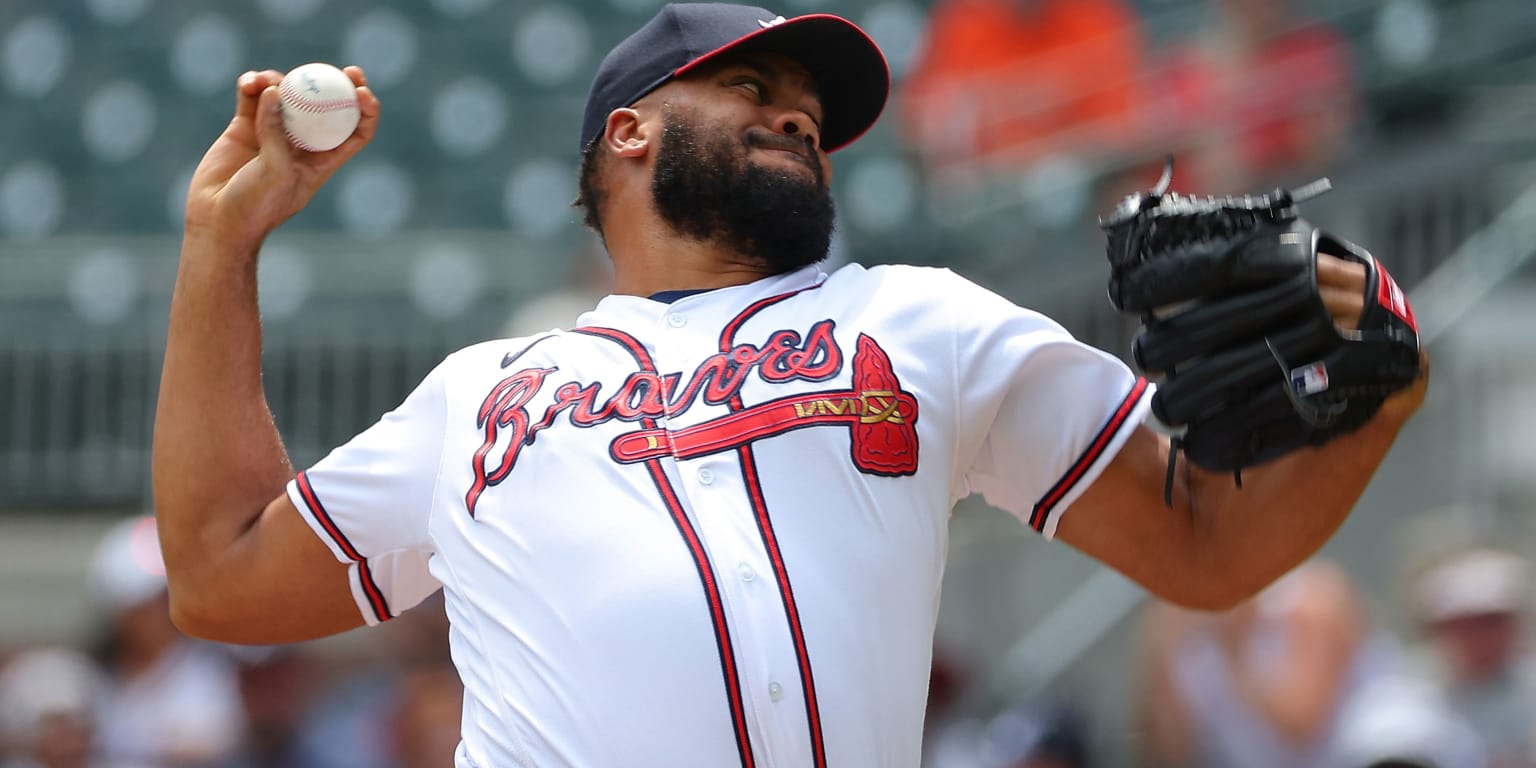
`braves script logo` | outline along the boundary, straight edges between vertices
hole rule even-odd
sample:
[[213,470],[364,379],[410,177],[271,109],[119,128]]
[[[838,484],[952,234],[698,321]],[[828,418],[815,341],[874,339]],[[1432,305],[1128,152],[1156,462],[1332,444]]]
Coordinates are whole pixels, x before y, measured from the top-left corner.
[[706,359],[684,384],[682,374],[638,370],[627,375],[614,393],[600,399],[601,382],[566,382],[554,387],[552,403],[536,418],[527,406],[545,388],[557,367],[527,367],[500,381],[485,398],[476,416],[485,439],[472,458],[474,481],[465,498],[471,516],[484,490],[506,480],[522,451],[563,413],[575,427],[586,428],[613,421],[640,422],[639,427],[612,440],[609,453],[616,462],[630,464],[671,456],[686,459],[722,452],[793,430],[822,425],[846,425],[850,432],[850,457],[856,468],[867,474],[904,477],[917,471],[917,399],[902,389],[886,353],[870,336],[859,335],[850,389],[791,394],[672,432],[656,425],[655,418],[684,413],[697,401],[716,406],[733,401],[750,375],[772,384],[827,381],[842,372],[844,356],[833,335],[834,322],[826,320],[816,323],[804,337],[792,330],[777,330],[761,346],[744,342]]

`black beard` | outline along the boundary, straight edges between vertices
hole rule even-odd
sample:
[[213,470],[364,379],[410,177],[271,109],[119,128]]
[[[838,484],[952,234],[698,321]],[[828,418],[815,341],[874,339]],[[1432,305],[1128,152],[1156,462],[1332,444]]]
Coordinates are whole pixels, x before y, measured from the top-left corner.
[[[813,174],[812,180],[797,172],[763,168],[748,161],[749,140],[740,140],[725,130],[700,131],[670,110],[664,113],[663,133],[651,187],[654,204],[660,216],[679,234],[695,240],[718,243],[766,265],[775,275],[819,262],[827,257],[835,218],[834,205],[819,163],[806,162]],[[786,136],[762,140],[782,142]]]

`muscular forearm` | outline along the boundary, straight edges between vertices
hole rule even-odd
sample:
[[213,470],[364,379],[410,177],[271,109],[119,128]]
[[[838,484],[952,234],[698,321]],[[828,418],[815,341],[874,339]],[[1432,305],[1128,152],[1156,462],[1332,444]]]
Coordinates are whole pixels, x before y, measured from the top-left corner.
[[256,295],[256,254],[260,243],[246,238],[221,241],[216,233],[188,228],[172,302],[153,441],[153,483],[165,561],[174,592],[177,582],[195,584],[209,574],[203,573],[251,525],[267,503],[280,494],[293,472],[266,403],[261,380],[261,335]]
[[278,87],[284,74],[271,70],[246,72],[237,79],[234,117],[202,157],[190,180],[185,211],[186,229],[173,296],[153,442],[153,482],[160,540],[170,589],[172,618],[185,633],[229,642],[272,643],[317,637],[350,628],[363,621],[351,596],[347,565],[335,559],[282,491],[293,471],[266,403],[261,380],[261,338],[256,285],[257,254],[264,237],[305,207],[328,178],[373,138],[380,108],[358,67],[344,70],[355,87],[361,117],[353,134],[334,150],[313,152],[294,147],[285,133]]
[[1341,525],[1355,505],[1418,401],[1407,404],[1401,401],[1422,398],[1422,391],[1403,393],[1390,400],[1377,417],[1357,431],[1320,447],[1301,450],[1265,465],[1243,471],[1240,489],[1230,474],[1212,473],[1193,468],[1183,474],[1187,482],[1188,523],[1201,551],[1218,560],[1207,571],[1212,575],[1220,574],[1236,600],[1251,595],[1316,552]]
[[1317,551],[1350,513],[1402,426],[1423,400],[1427,378],[1390,397],[1375,418],[1354,433],[1337,438],[1321,447],[1302,449],[1263,465],[1243,470],[1241,489],[1230,474],[1203,471],[1179,455],[1171,506],[1165,505],[1162,495],[1168,465],[1169,439],[1146,427],[1136,430],[1097,480],[1088,487],[1056,529],[1058,537],[1136,581],[1153,594],[1175,604],[1199,610],[1225,610],[1243,601]]

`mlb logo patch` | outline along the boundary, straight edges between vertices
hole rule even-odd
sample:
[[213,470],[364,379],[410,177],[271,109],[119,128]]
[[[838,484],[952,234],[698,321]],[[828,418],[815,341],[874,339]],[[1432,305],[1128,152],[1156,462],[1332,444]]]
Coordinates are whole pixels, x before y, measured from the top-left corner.
[[1293,391],[1298,395],[1305,396],[1315,394],[1327,390],[1329,385],[1328,374],[1326,367],[1321,361],[1293,369],[1290,373],[1291,384]]

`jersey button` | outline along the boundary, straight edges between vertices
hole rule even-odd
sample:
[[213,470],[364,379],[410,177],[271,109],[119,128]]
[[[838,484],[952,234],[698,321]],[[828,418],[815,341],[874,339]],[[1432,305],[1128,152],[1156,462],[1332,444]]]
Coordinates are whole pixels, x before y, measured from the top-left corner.
[[687,320],[684,315],[676,313],[668,314],[667,323],[674,328],[680,328],[686,325]]
[[742,581],[750,583],[755,580],[756,576],[755,571],[746,563],[740,563],[738,567],[738,572]]
[[773,702],[777,702],[781,700],[783,693],[782,686],[776,682],[769,683],[768,689],[770,698]]
[[714,480],[714,474],[709,468],[700,468],[697,473],[697,478],[700,484],[707,486],[712,484]]

